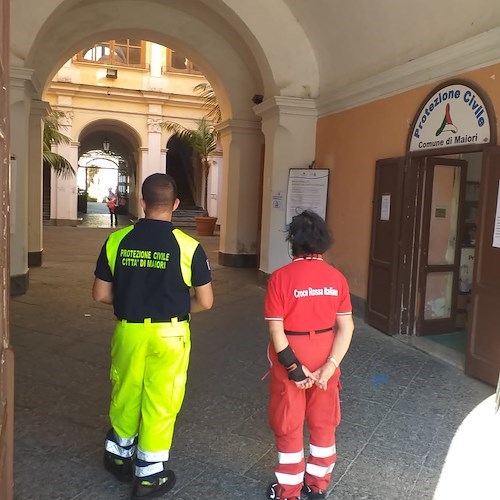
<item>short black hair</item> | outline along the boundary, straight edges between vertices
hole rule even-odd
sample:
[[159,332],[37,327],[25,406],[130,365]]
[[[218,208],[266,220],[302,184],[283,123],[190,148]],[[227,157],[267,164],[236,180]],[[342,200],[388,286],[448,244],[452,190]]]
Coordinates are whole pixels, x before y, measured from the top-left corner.
[[175,201],[177,197],[177,188],[175,180],[169,174],[156,173],[147,177],[142,184],[142,197],[147,208],[154,208],[162,206],[173,207]]
[[310,210],[306,210],[294,217],[289,227],[288,234],[286,240],[290,242],[292,246],[292,255],[296,256],[300,255],[317,254],[323,254],[333,244],[333,239],[323,218],[316,213]]

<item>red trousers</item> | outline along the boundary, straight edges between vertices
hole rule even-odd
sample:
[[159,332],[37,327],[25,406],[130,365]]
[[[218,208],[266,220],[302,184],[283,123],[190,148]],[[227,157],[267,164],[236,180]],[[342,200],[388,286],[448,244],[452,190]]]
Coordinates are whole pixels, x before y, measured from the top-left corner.
[[[315,386],[307,390],[298,389],[293,381],[288,380],[286,369],[277,361],[276,355],[271,348],[270,357],[272,362],[270,383],[269,418],[271,428],[275,435],[279,463],[275,471],[276,477],[280,487],[280,498],[290,498],[299,497],[303,481],[315,491],[319,490],[326,491],[336,460],[335,432],[341,418],[339,394],[339,384],[340,370],[336,371],[328,383],[327,390],[323,391]],[[304,422],[309,430],[310,452],[306,464],[304,458],[304,447],[303,438]],[[312,366],[312,370],[319,368]]]

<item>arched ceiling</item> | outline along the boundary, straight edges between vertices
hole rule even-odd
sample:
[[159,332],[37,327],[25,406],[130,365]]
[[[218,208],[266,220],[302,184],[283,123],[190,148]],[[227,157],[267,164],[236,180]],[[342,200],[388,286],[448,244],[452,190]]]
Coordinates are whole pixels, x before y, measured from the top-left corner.
[[500,26],[500,2],[496,0],[476,0],[472,1],[456,0],[421,0],[417,1],[403,0],[358,0],[354,1],[332,0],[284,0],[299,21],[312,45],[320,66],[320,83],[322,90],[337,89],[360,80],[365,79],[450,46]]
[[12,65],[33,69],[43,87],[66,60],[85,45],[114,36],[134,35],[180,50],[201,67],[216,91],[226,118],[235,117],[253,119],[251,96],[262,93],[265,98],[280,96],[323,98],[328,95],[342,94],[347,89],[366,80],[368,86],[379,74],[383,82],[396,79],[391,71],[399,68],[398,78],[407,71],[406,66],[437,54],[431,73],[425,63],[410,70],[420,74],[411,82],[400,82],[394,91],[454,73],[446,66],[449,47],[456,47],[453,56],[458,61],[465,42],[490,35],[487,50],[467,50],[466,68],[500,59],[500,2],[496,0],[439,0],[419,0],[359,0],[348,2],[336,0],[53,0],[49,3],[35,0],[17,0],[11,4]]
[[16,33],[34,33],[33,39],[25,36],[12,37],[12,62],[33,69],[42,87],[46,86],[55,73],[65,61],[84,46],[105,39],[128,36],[141,37],[181,51],[201,68],[215,89],[226,118],[254,119],[252,98],[255,94],[272,95],[297,95],[308,97],[318,95],[318,72],[311,47],[301,28],[284,4],[277,2],[280,7],[271,9],[270,18],[277,22],[289,17],[290,27],[286,29],[289,40],[285,44],[285,37],[276,38],[274,33],[263,31],[259,19],[254,11],[244,20],[222,0],[212,2],[173,0],[167,2],[159,0],[64,0],[52,13],[36,4],[29,7],[45,18],[44,24],[34,15],[30,26],[30,16],[25,16],[30,0],[22,0],[14,3],[12,13],[12,26]]

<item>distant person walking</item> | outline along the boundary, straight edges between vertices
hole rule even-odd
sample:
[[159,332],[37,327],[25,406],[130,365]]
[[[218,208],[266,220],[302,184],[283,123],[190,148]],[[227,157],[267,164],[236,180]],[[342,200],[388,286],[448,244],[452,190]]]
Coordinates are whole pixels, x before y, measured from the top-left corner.
[[118,225],[116,209],[118,204],[118,202],[116,194],[112,191],[112,187],[108,189],[107,202],[107,206],[109,210],[110,214],[110,217],[111,227],[113,227],[113,220],[116,228]]
[[[323,500],[336,460],[335,432],[341,418],[339,392],[340,364],[349,348],[354,328],[349,290],[345,277],[337,270],[325,262],[322,255],[332,243],[325,221],[314,212],[305,211],[293,219],[286,239],[291,243],[293,259],[291,263],[273,272],[268,285],[265,303],[265,313],[270,335],[269,357],[271,364],[270,374],[269,419],[275,438],[279,462],[275,472],[277,480],[269,486],[266,497],[270,500],[299,500],[302,494],[310,500]],[[306,465],[304,457],[303,433],[306,421],[310,438],[310,451]]]
[[[123,483],[134,479],[132,498],[157,497],[170,490],[175,485],[175,473],[167,467],[176,418],[183,402],[191,346],[190,335],[190,313],[211,309],[213,301],[210,270],[206,253],[196,240],[173,226],[171,222],[173,212],[179,204],[175,182],[169,175],[157,173],[147,177],[143,183],[141,204],[146,216],[135,224],[113,232],[103,246],[96,265],[93,293],[94,300],[112,305],[117,319],[111,350],[111,374],[112,390],[109,417],[112,426],[105,439],[104,466]],[[194,296],[189,295],[191,286],[194,290]]]

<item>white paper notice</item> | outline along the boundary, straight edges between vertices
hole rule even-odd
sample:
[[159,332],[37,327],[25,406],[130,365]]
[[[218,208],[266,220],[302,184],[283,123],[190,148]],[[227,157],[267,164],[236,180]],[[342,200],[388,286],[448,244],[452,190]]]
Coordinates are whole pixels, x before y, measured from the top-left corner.
[[383,221],[389,221],[390,219],[390,215],[391,195],[389,194],[383,194],[381,200],[381,205],[380,220]]
[[290,169],[288,184],[286,212],[286,225],[290,224],[293,217],[307,209],[311,210],[319,214],[322,218],[326,218],[326,210],[328,186],[329,169]]
[[493,247],[500,248],[500,180],[497,195],[497,202],[495,220],[493,231]]

